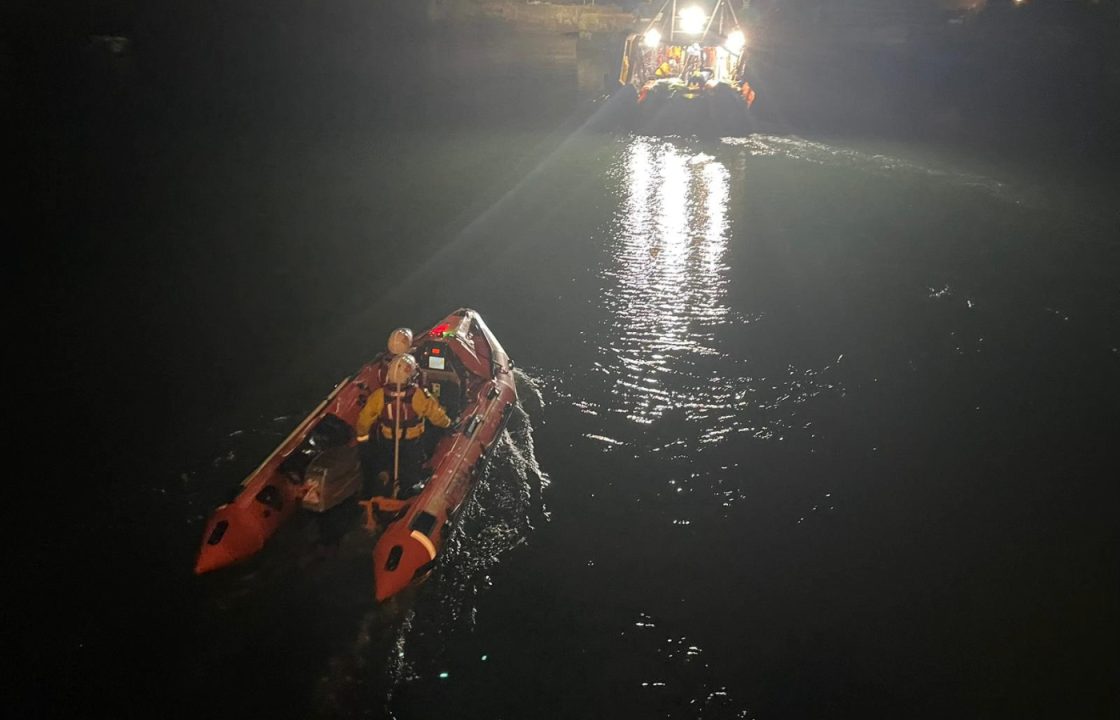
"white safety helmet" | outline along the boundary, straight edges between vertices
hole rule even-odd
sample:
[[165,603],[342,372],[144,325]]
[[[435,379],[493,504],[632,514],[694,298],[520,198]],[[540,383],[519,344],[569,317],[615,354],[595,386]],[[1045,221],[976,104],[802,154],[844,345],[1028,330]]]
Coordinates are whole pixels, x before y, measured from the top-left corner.
[[389,384],[400,385],[408,384],[416,373],[418,368],[417,362],[413,356],[409,354],[399,354],[390,362],[387,373],[387,381]]
[[410,328],[401,327],[393,330],[388,339],[387,347],[391,354],[396,355],[407,353],[411,347],[413,340],[413,334]]

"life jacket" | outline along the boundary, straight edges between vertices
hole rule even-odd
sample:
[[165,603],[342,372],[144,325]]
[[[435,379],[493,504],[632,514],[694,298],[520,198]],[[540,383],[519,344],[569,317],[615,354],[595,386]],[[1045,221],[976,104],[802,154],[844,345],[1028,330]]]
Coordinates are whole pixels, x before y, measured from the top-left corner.
[[[412,384],[398,390],[396,385],[388,384],[382,387],[384,395],[384,403],[377,421],[382,437],[388,439],[394,439],[394,430],[399,426],[402,439],[412,440],[421,436],[425,430],[424,419],[415,410],[413,406],[413,396],[418,390],[418,385]],[[399,421],[396,415],[399,407],[400,414]]]

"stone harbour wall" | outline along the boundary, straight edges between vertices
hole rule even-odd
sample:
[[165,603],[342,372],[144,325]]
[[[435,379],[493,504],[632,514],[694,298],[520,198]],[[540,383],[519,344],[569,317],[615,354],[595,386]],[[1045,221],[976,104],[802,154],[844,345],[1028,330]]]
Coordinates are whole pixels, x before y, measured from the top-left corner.
[[506,0],[480,0],[473,2],[462,0],[428,0],[428,18],[435,22],[475,21],[492,21],[516,26],[528,30],[563,33],[630,32],[638,25],[637,15],[614,5],[555,4],[545,2]]

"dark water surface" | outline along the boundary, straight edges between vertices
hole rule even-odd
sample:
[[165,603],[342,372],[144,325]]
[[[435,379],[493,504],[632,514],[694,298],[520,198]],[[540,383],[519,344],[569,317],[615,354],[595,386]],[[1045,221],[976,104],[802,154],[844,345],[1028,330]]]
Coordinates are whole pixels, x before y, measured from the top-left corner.
[[[1104,717],[1117,711],[1117,477],[1114,451],[1120,355],[1117,213],[1107,194],[1020,162],[981,162],[918,142],[817,139],[770,133],[711,142],[579,132],[607,68],[566,38],[471,42],[441,37],[360,62],[343,48],[333,64],[270,80],[244,64],[211,87],[155,84],[142,68],[107,70],[121,88],[91,101],[79,146],[82,172],[55,187],[83,200],[65,261],[54,258],[63,289],[40,302],[65,310],[59,335],[42,339],[47,368],[84,388],[96,429],[70,449],[95,491],[87,504],[56,504],[43,562],[27,561],[27,579],[54,592],[37,607],[44,627],[29,654],[32,704],[74,716],[479,718]],[[418,594],[376,608],[361,533],[348,536],[338,557],[318,561],[301,548],[315,527],[301,520],[252,564],[198,579],[190,571],[206,514],[337,381],[379,350],[393,326],[421,327],[462,305],[478,308],[519,366],[523,405],[440,570]]]

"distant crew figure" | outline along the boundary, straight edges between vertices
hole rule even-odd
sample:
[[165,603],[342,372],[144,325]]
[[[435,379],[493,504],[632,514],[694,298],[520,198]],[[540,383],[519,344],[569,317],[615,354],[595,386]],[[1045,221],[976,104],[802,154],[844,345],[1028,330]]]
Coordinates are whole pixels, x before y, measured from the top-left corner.
[[442,428],[450,427],[451,422],[444,409],[428,391],[417,384],[417,362],[411,354],[399,354],[391,361],[388,368],[386,385],[373,392],[359,415],[356,428],[359,441],[364,441],[363,470],[367,484],[382,486],[366,487],[369,493],[396,497],[401,486],[409,487],[419,479],[420,468],[425,459],[422,440],[427,420]]
[[674,58],[669,58],[658,66],[655,72],[655,77],[660,79],[674,76],[678,73],[679,67],[678,61]]
[[394,358],[409,351],[413,341],[413,334],[410,328],[401,327],[392,331],[388,337],[387,346],[388,354],[382,354],[377,371],[378,386],[384,386],[387,381],[388,368]]
[[741,87],[741,94],[749,109],[752,106],[756,98],[756,93],[755,91],[746,80],[743,80]]

